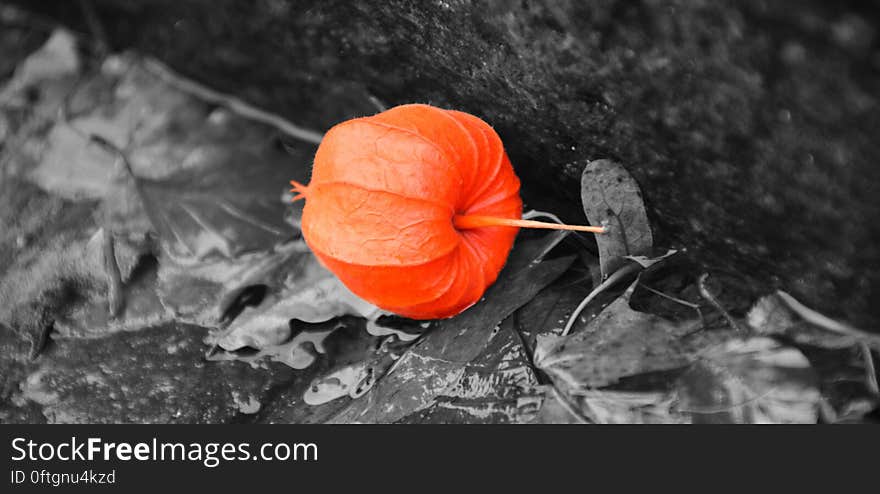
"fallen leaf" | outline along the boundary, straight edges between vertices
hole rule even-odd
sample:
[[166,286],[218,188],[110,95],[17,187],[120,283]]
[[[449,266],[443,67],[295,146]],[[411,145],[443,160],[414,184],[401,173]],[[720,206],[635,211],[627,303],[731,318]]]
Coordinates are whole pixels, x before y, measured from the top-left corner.
[[823,409],[823,419],[833,422],[851,420],[861,417],[872,410],[878,403],[875,372],[870,348],[880,349],[880,336],[844,325],[806,308],[797,301],[792,302],[804,313],[800,315],[793,310],[791,299],[787,302],[779,292],[759,298],[747,314],[746,321],[756,334],[768,336],[780,336],[800,345],[805,345],[804,350],[822,380],[822,394],[828,406]]
[[821,396],[817,386],[818,380],[808,360],[799,350],[781,345],[770,338],[755,337],[747,339],[735,339],[710,348],[703,352],[698,362],[679,378],[680,411],[691,415],[693,423],[817,423]]
[[573,268],[569,273],[561,277],[539,293],[535,297],[516,312],[514,318],[517,329],[523,336],[530,353],[533,353],[538,335],[557,335],[561,333],[573,311],[589,292],[590,288],[583,275],[578,276]]
[[[173,319],[173,315],[162,303],[157,292],[157,265],[154,258],[147,257],[140,264],[122,270],[124,282],[122,290],[125,302],[120,313],[115,317],[110,316],[106,294],[102,291],[78,302],[70,304],[56,316],[53,326],[53,338],[89,338],[104,337],[116,331],[132,331],[169,322]],[[121,252],[124,244],[119,243],[116,250],[117,256],[135,257],[136,251]],[[100,249],[91,245],[101,234],[100,230],[87,248]]]
[[494,285],[487,290],[484,299],[456,317],[439,321],[437,325],[400,358],[383,379],[366,395],[354,401],[333,418],[331,422],[395,422],[421,409],[430,406],[434,399],[457,382],[465,374],[465,366],[479,355],[489,342],[493,334],[493,328],[565,271],[573,261],[572,257],[534,262],[545,246],[543,241],[519,242],[513,250],[507,264]]
[[27,88],[77,75],[80,69],[80,58],[76,48],[76,40],[70,32],[64,29],[56,29],[40,49],[30,55],[17,67],[13,76],[0,91],[0,105],[8,105],[12,104],[25,105],[27,98],[23,93]]
[[681,338],[695,329],[698,323],[690,322],[683,324],[675,323],[654,315],[633,310],[629,305],[629,298],[637,283],[634,283],[627,292],[609,305],[581,331],[565,336],[539,335],[535,352],[535,365],[546,372],[563,390],[584,390],[613,384],[623,377],[649,372],[679,368],[689,364],[694,358],[681,342]]
[[600,224],[606,227],[606,232],[600,235],[596,235],[602,278],[606,278],[625,263],[624,256],[650,256],[653,244],[653,238],[639,187],[629,173],[619,164],[605,159],[588,162],[584,170],[581,181],[581,195],[584,211],[591,224]]
[[[274,131],[265,125],[254,123],[183,92],[146,68],[144,60],[132,55],[110,56],[97,71],[83,73],[79,84],[70,84],[68,120],[55,118],[46,135],[33,134],[29,139],[41,142],[37,151],[30,152],[36,165],[27,170],[27,178],[49,192],[74,201],[100,199],[107,214],[103,226],[118,238],[145,237],[149,231],[157,234],[159,250],[158,295],[164,310],[180,320],[201,325],[215,325],[238,294],[250,286],[266,286],[270,291],[279,287],[299,234],[295,225],[302,206],[291,206],[285,195],[289,179],[308,177],[308,164],[315,147],[308,143],[290,143],[286,151],[273,139]],[[75,308],[69,315],[84,317],[80,324],[70,321],[73,332],[106,319],[111,326],[129,326],[136,320],[156,320],[158,312],[113,321],[98,312],[99,302],[90,300],[92,306]],[[127,290],[128,303],[134,307],[152,304],[154,290]],[[92,136],[109,145],[96,145]]]
[[382,313],[378,308],[354,295],[308,251],[299,251],[295,260],[283,266],[288,274],[279,289],[265,298],[259,305],[247,308],[235,319],[217,342],[224,350],[236,350],[243,347],[262,349],[281,344],[290,337],[290,320],[297,320],[308,323],[320,323],[345,315],[352,315],[374,320]]
[[[410,343],[402,343],[394,337],[375,338],[365,331],[363,318],[345,317],[309,328],[313,330],[319,327],[338,324],[344,327],[332,331],[321,343],[323,353],[316,353],[316,360],[306,369],[291,371],[289,381],[277,389],[277,395],[261,409],[259,421],[269,423],[323,423],[349,404],[358,395],[358,385],[366,385],[367,389],[376,381],[374,376],[384,374]],[[268,367],[265,359],[251,364],[261,368]],[[371,372],[370,367],[376,369]]]
[[360,394],[358,385],[369,378],[366,362],[347,365],[315,380],[305,393],[303,398],[306,403],[313,406],[324,404],[341,397],[348,396],[355,398]]
[[515,329],[512,315],[501,322],[480,355],[465,365],[461,376],[435,397],[432,404],[397,421],[401,423],[517,423],[522,421],[522,395],[538,384],[537,380],[522,342]]
[[[259,351],[247,353],[228,352],[218,351],[207,357],[208,361],[237,361],[246,362],[258,367],[261,363],[269,361],[282,363],[296,370],[306,369],[314,363],[320,355],[326,353],[324,343],[335,330],[343,328],[345,326],[335,322],[307,331],[301,331],[289,339],[273,344],[265,344]],[[205,340],[209,342],[213,339],[209,337]]]
[[374,319],[368,319],[366,329],[369,334],[380,337],[393,335],[402,341],[407,342],[414,341],[430,328],[432,322],[428,321],[416,321],[407,319],[392,315],[383,315]]
[[[130,181],[117,165],[118,157],[91,143],[90,134],[102,135],[122,148],[133,143],[133,169],[145,180],[148,191],[158,182],[160,189],[157,201],[172,207],[171,194],[203,220],[207,228],[183,228],[168,220],[177,235],[163,239],[193,248],[197,262],[218,251],[237,260],[265,251],[270,258],[276,245],[298,234],[285,219],[291,209],[281,200],[290,174],[308,173],[305,147],[298,147],[300,160],[279,150],[268,137],[267,129],[228,115],[165,85],[142,68],[139,58],[127,55],[107,58],[99,71],[82,71],[72,34],[57,30],[42,48],[20,65],[14,78],[2,90],[4,106],[21,96],[31,114],[22,124],[6,131],[12,133],[3,149],[3,159],[17,164],[10,171],[17,179],[25,177],[49,193],[68,202],[67,209],[95,209],[96,199],[104,203],[95,216],[101,218],[100,209],[112,213],[95,224],[95,218],[69,225],[87,239],[102,228],[111,230],[123,243],[136,236],[144,239],[151,226]],[[27,302],[35,306],[31,312],[45,312],[32,320],[59,319],[62,332],[95,336],[118,327],[133,327],[138,322],[157,323],[166,309],[156,302],[156,290],[146,286],[124,288],[131,299],[121,320],[112,320],[98,309],[108,304],[98,299],[105,295],[102,254],[85,264],[77,259],[96,251],[78,237],[55,252],[45,252],[43,265],[22,264],[14,269],[32,280],[27,284],[40,292],[67,292],[62,301],[32,293]],[[254,225],[274,222],[272,240],[257,233]],[[125,248],[116,248],[123,276],[127,274]],[[203,201],[194,207],[183,190],[195,192]],[[167,279],[168,258],[162,260],[160,282]],[[242,199],[251,185],[257,188],[250,202]],[[25,89],[39,95],[36,104],[28,101]],[[266,193],[270,179],[276,179],[271,195]],[[207,204],[214,191],[216,210]],[[240,265],[228,271],[241,275]],[[144,252],[137,250],[131,258],[138,259]],[[242,172],[247,180],[236,179]],[[225,218],[216,209],[229,213]]]
[[646,269],[678,253],[678,251],[673,249],[669,249],[664,255],[656,257],[641,256],[637,256],[631,255],[623,256],[624,258],[635,262],[641,266]]
[[677,411],[675,394],[666,392],[629,392],[606,390],[592,390],[584,391],[568,396],[561,395],[550,386],[541,386],[540,407],[531,419],[531,423],[560,424],[590,423],[603,424],[613,424],[688,423],[690,417]]

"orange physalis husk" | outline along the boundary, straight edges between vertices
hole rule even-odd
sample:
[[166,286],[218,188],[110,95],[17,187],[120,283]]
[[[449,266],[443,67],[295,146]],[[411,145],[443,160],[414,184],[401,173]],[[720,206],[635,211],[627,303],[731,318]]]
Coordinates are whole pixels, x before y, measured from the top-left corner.
[[383,309],[412,319],[450,318],[477,302],[497,277],[506,260],[519,227],[566,229],[601,232],[602,227],[581,227],[522,220],[522,202],[519,195],[520,183],[496,133],[485,121],[466,113],[417,104],[396,107],[376,115],[347,121],[330,128],[318,148],[309,186],[293,182],[294,199],[307,198],[302,217],[302,236],[320,261],[354,293]]

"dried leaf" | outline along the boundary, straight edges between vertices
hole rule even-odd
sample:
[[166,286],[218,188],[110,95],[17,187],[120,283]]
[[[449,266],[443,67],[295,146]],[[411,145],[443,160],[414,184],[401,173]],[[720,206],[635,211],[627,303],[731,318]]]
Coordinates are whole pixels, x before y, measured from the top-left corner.
[[817,378],[806,357],[797,349],[785,347],[771,339],[762,337],[735,339],[706,350],[696,364],[679,378],[680,410],[689,413],[695,423],[707,422],[716,423],[817,423],[821,397],[817,385]]
[[291,209],[284,196],[289,178],[306,177],[314,146],[304,143],[285,152],[271,139],[272,129],[233,116],[226,110],[216,109],[177,90],[144,68],[138,59],[125,58],[119,61],[125,66],[118,79],[101,74],[93,77],[113,80],[116,97],[113,101],[97,103],[68,122],[59,122],[50,134],[48,148],[30,177],[45,188],[69,197],[109,197],[111,190],[127,187],[127,195],[132,196],[131,182],[118,177],[115,183],[107,178],[123,174],[118,154],[92,143],[89,136],[94,135],[125,151],[145,211],[158,235],[164,251],[173,261],[183,264],[203,262],[209,258],[236,258],[247,253],[267,250],[298,235],[286,217]]
[[554,391],[551,386],[540,387],[542,394],[540,407],[532,420],[533,423],[561,424],[587,423],[610,424],[689,423],[689,417],[676,411],[676,398],[674,393],[660,392],[629,392],[598,390],[585,391],[569,396],[564,396]]
[[[101,301],[89,299],[88,306],[73,307],[66,325],[72,334],[100,333],[113,327],[129,327],[137,320],[158,322],[169,313],[181,321],[214,326],[234,298],[248,286],[263,285],[271,289],[280,286],[299,232],[294,225],[302,206],[291,207],[285,196],[289,178],[307,178],[313,145],[293,142],[286,152],[274,141],[272,128],[243,119],[185,93],[146,68],[143,60],[131,55],[109,57],[98,72],[82,73],[79,85],[68,80],[68,120],[58,119],[55,112],[47,133],[21,131],[22,138],[35,144],[22,146],[17,153],[30,156],[35,164],[25,170],[29,179],[50,193],[76,201],[101,199],[106,213],[103,226],[119,238],[132,237],[146,238],[147,232],[157,233],[161,251],[156,290],[126,290],[130,307],[154,306],[157,291],[163,310],[124,316],[117,322],[100,313]],[[135,179],[125,173],[118,154],[111,147],[123,149]],[[92,134],[113,146],[99,146],[92,141]]]
[[62,29],[56,29],[40,49],[33,53],[18,66],[12,78],[0,91],[0,105],[17,104],[26,104],[26,101],[15,101],[19,99],[27,99],[22,93],[24,89],[48,82],[76,75],[80,68],[80,58],[76,48],[76,41],[74,37],[69,31]]
[[635,181],[621,165],[609,160],[596,160],[587,164],[582,175],[581,186],[581,196],[585,214],[591,224],[600,224],[606,227],[606,233],[596,236],[599,253],[601,273],[603,280],[623,265],[625,256],[650,256],[653,244],[653,238],[639,187]]
[[334,276],[321,265],[311,252],[300,252],[295,261],[284,265],[287,275],[281,288],[268,296],[258,306],[246,308],[230,325],[228,329],[217,342],[225,350],[236,350],[243,347],[261,349],[280,344],[290,338],[290,320],[297,320],[308,323],[320,323],[345,315],[353,315],[373,320],[382,313],[378,308],[354,295]]
[[677,324],[654,315],[635,311],[629,307],[629,298],[635,284],[626,293],[609,305],[580,332],[566,336],[539,336],[535,356],[535,365],[546,372],[564,390],[583,390],[613,384],[623,377],[649,372],[679,368],[691,362],[693,358],[680,341],[682,336],[692,331],[697,323]]
[[634,256],[630,255],[626,256],[623,256],[624,258],[635,262],[641,266],[646,269],[678,253],[678,251],[673,249],[669,249],[667,253],[661,256],[651,258],[646,256]]

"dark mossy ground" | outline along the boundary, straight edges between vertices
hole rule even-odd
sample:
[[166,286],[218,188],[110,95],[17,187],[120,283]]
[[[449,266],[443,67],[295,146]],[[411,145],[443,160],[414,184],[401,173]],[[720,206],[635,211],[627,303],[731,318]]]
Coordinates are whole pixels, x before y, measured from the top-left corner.
[[[524,195],[533,207],[549,209],[572,221],[581,221],[578,180],[584,160],[613,157],[626,165],[643,187],[656,235],[664,245],[685,248],[709,269],[756,293],[781,286],[823,312],[876,330],[880,295],[880,180],[877,100],[880,78],[877,22],[880,11],[868,2],[851,2],[689,1],[405,1],[153,1],[95,2],[95,10],[112,48],[132,46],[161,58],[180,72],[279,112],[299,123],[325,129],[337,121],[341,106],[362,105],[369,93],[387,105],[421,101],[464,110],[486,119],[498,130],[524,183]],[[89,33],[89,28],[76,2],[29,1],[24,4]]]

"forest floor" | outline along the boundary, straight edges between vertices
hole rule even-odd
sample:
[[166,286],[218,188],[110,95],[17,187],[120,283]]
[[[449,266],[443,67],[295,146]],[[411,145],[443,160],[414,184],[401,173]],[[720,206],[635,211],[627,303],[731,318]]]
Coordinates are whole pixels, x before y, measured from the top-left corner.
[[[683,251],[657,252],[639,188],[624,166],[608,160],[590,162],[583,171],[592,177],[580,191],[587,219],[594,224],[625,219],[625,233],[642,244],[570,234],[521,233],[502,273],[480,302],[455,318],[424,322],[392,316],[354,296],[308,251],[297,227],[303,206],[289,203],[288,180],[307,181],[318,135],[242,101],[181,77],[154,59],[134,52],[108,54],[98,45],[14,8],[1,7],[0,20],[0,423],[312,423],[316,422],[499,423],[798,423],[877,422],[880,399],[874,362],[880,339],[809,309],[787,293],[769,288],[757,299],[703,269]],[[367,98],[351,106],[343,119],[378,111],[381,104]],[[596,204],[597,194],[615,204],[615,212]]]

